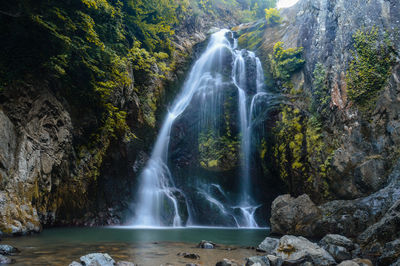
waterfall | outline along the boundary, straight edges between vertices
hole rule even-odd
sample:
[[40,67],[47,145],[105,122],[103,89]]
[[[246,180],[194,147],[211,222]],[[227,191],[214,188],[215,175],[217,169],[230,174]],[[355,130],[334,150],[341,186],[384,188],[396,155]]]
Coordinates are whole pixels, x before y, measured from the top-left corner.
[[[255,211],[260,206],[254,203],[251,194],[251,181],[250,166],[252,130],[252,118],[255,101],[263,92],[263,72],[260,61],[252,52],[237,49],[237,40],[232,38],[233,34],[227,30],[222,30],[212,35],[206,50],[194,64],[183,86],[181,93],[177,96],[162,125],[150,158],[140,176],[137,197],[134,206],[135,215],[130,223],[135,226],[145,227],[173,226],[177,227],[187,225],[194,220],[196,205],[207,201],[211,209],[215,208],[221,217],[230,221],[236,227],[259,227],[254,217]],[[169,149],[171,137],[171,131],[175,123],[189,107],[194,100],[198,102],[197,111],[199,115],[198,131],[211,128],[217,137],[219,136],[218,119],[222,111],[221,105],[224,89],[232,84],[237,88],[238,96],[238,109],[240,129],[240,166],[240,200],[236,202],[230,199],[221,186],[214,183],[204,186],[208,189],[198,188],[194,198],[188,196],[182,188],[178,187],[168,165],[169,161]],[[246,71],[248,67],[246,60],[250,60],[251,64],[255,66],[256,76],[255,84],[250,84]],[[227,61],[231,63],[232,72],[226,75]],[[182,212],[187,214],[187,218],[183,219]],[[218,194],[213,196],[213,191]],[[250,87],[254,92],[250,92]]]
[[[240,205],[236,208],[240,209],[245,219],[244,225],[247,227],[258,227],[258,226],[254,218],[254,213],[258,207],[251,202],[250,179],[250,165],[251,149],[252,127],[252,117],[255,101],[254,101],[259,95],[263,94],[264,76],[260,60],[256,57],[254,53],[248,51],[242,50],[237,52],[237,54],[232,73],[233,81],[238,90],[239,98],[239,102],[240,126],[242,134],[241,142],[242,158],[241,168],[242,182],[242,189]],[[243,56],[244,51],[248,53],[250,58],[256,62],[256,86],[257,94],[252,97],[249,113],[247,110],[247,96],[245,92],[247,88],[246,78],[247,78],[244,57]]]

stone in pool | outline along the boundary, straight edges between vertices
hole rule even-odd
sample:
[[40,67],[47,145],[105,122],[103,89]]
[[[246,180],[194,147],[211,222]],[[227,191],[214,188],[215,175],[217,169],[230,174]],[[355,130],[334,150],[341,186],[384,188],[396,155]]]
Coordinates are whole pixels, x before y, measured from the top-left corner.
[[223,259],[223,260],[216,263],[216,266],[238,266],[240,265],[236,262],[232,260],[227,259]]
[[0,254],[0,265],[6,264],[10,264],[15,263],[15,260],[12,259],[7,257]]
[[198,254],[192,253],[187,253],[185,252],[181,253],[181,252],[176,255],[181,256],[185,258],[194,259],[200,259],[200,256]]
[[198,245],[199,248],[208,249],[214,249],[216,245],[216,244],[210,241],[202,240]]
[[106,253],[92,253],[81,257],[80,260],[84,266],[95,266],[99,265],[104,266],[113,266],[115,265],[115,261]]
[[0,254],[5,255],[11,255],[19,252],[19,250],[18,249],[14,247],[9,245],[3,244],[4,245],[0,245]]

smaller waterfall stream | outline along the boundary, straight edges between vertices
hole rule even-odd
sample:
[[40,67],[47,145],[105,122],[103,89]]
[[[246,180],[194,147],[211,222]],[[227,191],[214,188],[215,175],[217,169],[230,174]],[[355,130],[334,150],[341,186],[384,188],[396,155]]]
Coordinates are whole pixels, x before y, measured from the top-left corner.
[[[217,115],[221,107],[220,95],[224,87],[234,83],[238,92],[238,109],[240,129],[241,172],[240,177],[240,200],[233,205],[226,204],[230,200],[219,184],[212,184],[206,188],[198,188],[197,193],[218,210],[222,216],[231,218],[237,227],[258,227],[255,217],[255,212],[259,206],[253,202],[251,195],[251,162],[252,114],[256,98],[263,94],[264,77],[260,60],[251,52],[244,50],[237,50],[237,41],[228,37],[233,34],[226,30],[222,30],[212,35],[206,50],[195,63],[183,87],[182,91],[175,100],[163,123],[151,156],[140,177],[140,183],[135,204],[135,215],[131,224],[140,227],[177,226],[187,225],[192,221],[193,207],[197,202],[189,204],[185,192],[176,186],[174,178],[168,166],[169,158],[168,150],[170,145],[171,131],[175,121],[184,113],[194,98],[199,97],[201,104],[198,108],[200,115],[199,129],[212,128],[218,128]],[[250,60],[255,67],[256,77],[254,93],[252,97],[247,94],[251,86],[247,83],[246,60]],[[226,59],[230,56],[232,60],[232,71],[230,79],[224,81],[224,75],[226,68]],[[182,216],[182,207],[179,202],[186,203],[184,207],[188,217],[183,221]],[[215,190],[223,198],[219,199],[212,195],[211,190]]]
[[[241,165],[242,183],[241,199],[240,204],[238,207],[241,211],[244,218],[244,225],[247,227],[258,227],[258,226],[254,218],[254,213],[259,206],[254,206],[254,204],[251,200],[250,193],[251,195],[250,186],[250,169],[252,126],[252,116],[253,106],[255,102],[254,99],[260,94],[262,94],[264,82],[263,77],[264,76],[260,60],[256,57],[254,53],[243,50],[237,51],[237,55],[234,64],[232,78],[238,90],[239,98],[239,102],[240,126],[242,134],[241,141],[242,161]],[[246,77],[247,79],[245,63],[243,56],[244,51],[248,53],[250,58],[256,62],[256,84],[257,94],[252,97],[250,110],[247,109],[247,96],[245,92],[247,88]]]

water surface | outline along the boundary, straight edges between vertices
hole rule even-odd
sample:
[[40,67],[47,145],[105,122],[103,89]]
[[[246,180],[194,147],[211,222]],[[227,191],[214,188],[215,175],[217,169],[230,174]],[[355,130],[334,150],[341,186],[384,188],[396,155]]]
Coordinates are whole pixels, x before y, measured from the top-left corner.
[[[256,251],[249,247],[258,245],[269,233],[268,229],[185,228],[144,229],[120,227],[116,228],[68,228],[48,229],[36,235],[4,239],[2,244],[10,244],[20,249],[21,253],[13,257],[16,261],[16,265],[67,265],[74,260],[79,260],[79,257],[88,253],[103,252],[110,254],[117,261],[130,261],[142,265],[185,265],[189,263],[196,263],[200,265],[213,265],[224,258],[234,259],[240,263],[244,263],[246,257],[257,255]],[[195,245],[202,240],[212,241],[220,245],[213,250],[198,249]],[[186,252],[200,254],[200,260],[191,260],[176,255],[180,252]]]

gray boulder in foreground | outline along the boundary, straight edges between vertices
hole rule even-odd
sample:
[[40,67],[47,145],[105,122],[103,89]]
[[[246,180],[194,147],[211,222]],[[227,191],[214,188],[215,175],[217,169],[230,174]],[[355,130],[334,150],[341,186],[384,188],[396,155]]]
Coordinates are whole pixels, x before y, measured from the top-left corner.
[[265,256],[256,256],[245,259],[247,260],[245,265],[248,266],[269,266],[271,265],[269,259]]
[[283,235],[290,234],[316,238],[322,237],[328,234],[339,234],[348,237],[358,238],[358,242],[365,247],[371,244],[378,242],[383,245],[400,237],[400,161],[399,159],[388,177],[388,182],[386,186],[376,192],[364,197],[351,200],[335,200],[316,206],[306,194],[293,199],[290,195],[283,195],[276,198],[272,204],[271,215],[271,232]]
[[319,243],[319,245],[329,252],[338,263],[344,261],[351,260],[352,258],[352,252],[355,248],[355,244],[349,239],[344,236],[335,234],[327,234]]
[[238,266],[240,265],[236,262],[232,260],[227,259],[223,259],[223,260],[216,263],[216,266]]
[[264,252],[265,252],[268,254],[272,254],[274,250],[275,250],[279,243],[279,239],[275,238],[267,237],[261,242],[257,248],[257,250]]
[[278,257],[274,255],[267,255],[266,257],[268,258],[271,265],[272,266],[282,266],[283,262],[282,258],[280,257]]
[[113,266],[115,265],[115,261],[106,253],[92,253],[81,257],[80,260],[84,266]]
[[258,246],[265,249],[268,255],[261,257],[253,257],[248,259],[246,265],[287,265],[300,265],[312,263],[312,264],[325,266],[336,265],[335,259],[323,248],[303,237],[298,237],[290,235],[285,235],[280,240],[268,237]]
[[5,256],[0,254],[0,265],[7,264],[11,264],[15,262],[14,260]]
[[328,234],[324,238],[323,237],[319,243],[320,246],[330,245],[341,246],[349,250],[353,250],[355,246],[352,240],[351,240],[344,236],[336,234]]
[[271,209],[271,229],[272,233],[283,234],[290,234],[306,236],[314,236],[316,223],[321,217],[321,211],[311,200],[308,195],[304,194],[296,198],[291,197],[289,194],[278,196],[273,202]]
[[372,262],[371,261],[367,259],[363,259],[357,258],[358,259],[348,260],[344,261],[337,265],[340,266],[373,266]]
[[83,266],[81,265],[88,266],[112,266],[116,265],[116,262],[106,253],[92,253],[84,256],[80,257],[80,263],[75,261],[74,261],[68,266]]
[[311,242],[303,237],[298,237],[289,235],[285,235],[280,239],[279,244],[276,250],[274,255],[281,257],[285,261],[298,261],[311,262],[315,265],[327,266],[332,265],[337,265],[334,259],[327,251],[316,244]]
[[3,255],[11,255],[19,252],[20,251],[16,248],[12,246],[5,244],[1,245],[0,246],[0,254]]
[[400,262],[400,238],[385,244],[383,253],[378,259],[378,264],[381,265],[392,265],[392,264],[396,265],[400,265],[400,264],[396,264],[396,260]]

